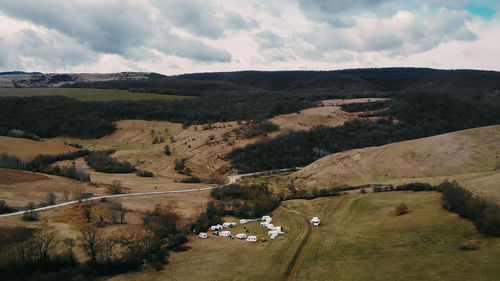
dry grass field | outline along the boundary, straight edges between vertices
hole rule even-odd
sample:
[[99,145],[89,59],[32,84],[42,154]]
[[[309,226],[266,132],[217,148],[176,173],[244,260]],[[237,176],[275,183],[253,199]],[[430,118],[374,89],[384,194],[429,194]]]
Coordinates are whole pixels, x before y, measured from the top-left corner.
[[[75,191],[82,191],[97,194],[104,194],[106,190],[105,186],[83,183],[62,177],[22,171],[4,169],[0,169],[0,200],[5,200],[8,205],[15,207],[23,207],[31,201],[36,204],[45,203],[47,194],[51,192],[56,195],[56,201],[60,201],[69,199],[73,199]],[[4,176],[8,179],[14,179],[4,182]]]
[[[485,238],[475,230],[473,224],[441,208],[440,195],[434,192],[393,192],[324,198],[288,201],[273,213],[273,222],[285,227],[286,234],[266,243],[254,243],[211,236],[205,240],[192,236],[188,245],[192,248],[185,252],[172,253],[166,268],[160,272],[151,271],[121,275],[108,280],[283,280],[288,278],[287,269],[290,264],[295,264],[294,273],[289,280],[465,280],[494,280],[500,273],[496,262],[500,257],[500,239]],[[307,232],[307,220],[313,216],[318,216],[322,223],[320,227],[314,227],[303,249],[296,258],[297,264],[291,262]],[[463,251],[458,247],[471,240],[480,240],[484,247],[475,251]],[[409,206],[410,213],[399,217],[394,214],[394,207],[402,201]],[[244,225],[250,229],[260,231],[260,226]],[[238,226],[233,233],[241,231],[242,226]]]
[[28,161],[40,154],[48,154],[52,155],[76,151],[77,149],[71,146],[68,146],[61,143],[44,142],[40,142],[28,139],[20,138],[15,138],[0,136],[0,153],[6,153],[10,155],[14,155],[25,159],[25,161]]
[[290,177],[297,177],[296,184],[306,187],[317,187],[321,188],[333,186],[354,185],[377,183],[399,183],[432,180],[433,183],[441,182],[445,179],[457,179],[477,190],[481,188],[474,183],[476,179],[486,176],[485,180],[479,180],[478,183],[493,184],[498,176],[495,167],[498,163],[500,155],[500,126],[496,125],[450,133],[426,138],[390,144],[378,147],[351,150],[326,156],[318,160]]

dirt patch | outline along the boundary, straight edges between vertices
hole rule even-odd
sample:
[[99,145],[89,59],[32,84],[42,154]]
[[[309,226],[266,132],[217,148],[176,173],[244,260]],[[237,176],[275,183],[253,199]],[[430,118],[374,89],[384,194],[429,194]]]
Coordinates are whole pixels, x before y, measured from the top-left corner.
[[35,182],[33,181],[46,180],[50,178],[46,176],[41,174],[30,172],[18,170],[15,170],[0,168],[0,185],[8,185],[18,183]]

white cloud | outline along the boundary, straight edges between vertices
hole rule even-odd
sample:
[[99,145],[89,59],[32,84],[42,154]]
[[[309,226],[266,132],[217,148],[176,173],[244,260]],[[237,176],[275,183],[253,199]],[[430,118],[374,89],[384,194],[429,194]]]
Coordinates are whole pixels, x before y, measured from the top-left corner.
[[495,59],[500,53],[495,47],[499,45],[496,38],[500,31],[500,16],[486,20],[465,10],[470,1],[426,0],[422,1],[370,0],[236,0],[232,1],[220,0],[81,0],[67,1],[45,0],[0,0],[0,71],[17,69],[35,71],[152,71],[170,74],[188,72],[256,69],[269,70],[296,69],[330,69],[380,66],[427,66],[445,68],[483,68],[500,70],[500,63]]

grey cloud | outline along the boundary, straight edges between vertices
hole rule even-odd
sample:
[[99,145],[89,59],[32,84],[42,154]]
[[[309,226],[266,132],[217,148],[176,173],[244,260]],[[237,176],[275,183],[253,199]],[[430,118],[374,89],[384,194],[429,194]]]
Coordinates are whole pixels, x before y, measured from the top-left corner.
[[241,15],[238,13],[234,11],[229,11],[225,12],[225,27],[234,30],[250,30],[256,28],[260,27],[259,26],[258,22],[254,19],[246,19]]
[[97,52],[123,54],[127,47],[140,45],[143,40],[151,35],[151,20],[147,11],[140,6],[128,1],[103,1],[95,2],[47,0],[42,3],[35,0],[18,0],[14,1],[1,1],[0,10],[9,16],[43,26],[50,29],[54,29],[68,36],[75,38],[81,43],[89,46]]
[[357,14],[365,12],[373,12],[384,4],[395,1],[393,0],[298,0],[299,9],[311,20],[317,22],[323,22],[336,27],[352,27],[355,23],[352,17]]
[[303,35],[304,41],[308,42],[314,46],[315,50],[309,53],[308,56],[313,57],[324,57],[323,54],[334,51],[374,52],[383,52],[390,56],[401,56],[428,51],[444,43],[452,41],[472,41],[476,39],[476,35],[466,27],[466,22],[471,15],[462,11],[449,10],[441,8],[433,18],[425,21],[415,19],[402,29],[398,29],[400,22],[393,22],[388,19],[370,23],[367,27],[359,25],[349,29],[340,29],[326,28],[309,33]]
[[259,47],[259,49],[263,50],[268,49],[273,49],[282,48],[284,47],[286,42],[285,41],[282,37],[268,30],[264,31],[256,34],[255,38],[258,43]]
[[202,62],[232,62],[232,55],[227,51],[212,47],[205,44],[199,40],[182,37],[172,33],[167,30],[163,30],[158,33],[158,35],[150,40],[150,46],[166,54],[174,55],[182,57],[185,57]]
[[212,39],[216,39],[224,37],[224,30],[217,20],[214,16],[215,10],[205,2],[201,2],[194,0],[153,0],[153,2],[159,9],[164,17],[175,26],[188,30],[192,34]]
[[25,69],[29,68],[42,70],[59,69],[77,65],[84,63],[91,63],[97,61],[98,55],[94,52],[82,46],[74,40],[58,33],[55,31],[50,31],[46,34],[41,35],[34,31],[29,29],[23,29],[15,35],[15,40],[8,40],[4,38],[0,41],[5,48],[6,52],[2,52],[3,56],[3,67],[6,69]]

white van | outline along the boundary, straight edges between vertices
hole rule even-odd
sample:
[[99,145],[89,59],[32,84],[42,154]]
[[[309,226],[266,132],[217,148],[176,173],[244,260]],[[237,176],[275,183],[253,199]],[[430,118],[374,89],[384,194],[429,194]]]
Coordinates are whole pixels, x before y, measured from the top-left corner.
[[205,239],[209,236],[205,233],[204,232],[200,232],[199,235],[200,238]]
[[235,222],[225,222],[221,225],[225,228],[231,228],[237,225],[236,224]]
[[278,236],[278,232],[274,230],[270,230],[272,231],[268,231],[268,236],[272,239],[276,238]]
[[266,215],[261,218],[262,221],[266,221],[271,222],[272,220],[272,218],[270,216]]
[[236,238],[241,239],[246,239],[247,237],[248,236],[244,233],[240,233],[236,235]]
[[248,236],[246,240],[248,242],[257,242],[257,236]]
[[266,227],[269,229],[272,229],[270,230],[274,229],[274,225],[269,223],[268,223]]
[[211,230],[213,231],[220,230],[224,227],[223,226],[219,224],[213,226],[211,226]]
[[231,233],[230,231],[221,231],[219,234],[219,236],[224,237],[228,237],[232,234]]

